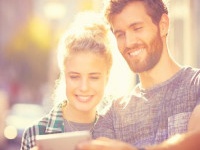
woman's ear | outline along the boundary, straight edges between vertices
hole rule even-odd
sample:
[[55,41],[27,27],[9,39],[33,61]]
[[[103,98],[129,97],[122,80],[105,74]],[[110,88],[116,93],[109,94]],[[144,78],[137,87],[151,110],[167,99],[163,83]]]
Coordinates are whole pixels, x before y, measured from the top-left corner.
[[160,28],[160,33],[161,37],[163,37],[167,36],[169,27],[169,19],[168,15],[164,13],[161,17],[159,24]]

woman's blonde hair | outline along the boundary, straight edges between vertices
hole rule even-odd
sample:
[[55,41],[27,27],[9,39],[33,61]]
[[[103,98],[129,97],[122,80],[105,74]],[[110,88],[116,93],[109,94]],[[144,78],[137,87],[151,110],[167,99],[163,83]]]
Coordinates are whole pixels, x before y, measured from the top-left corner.
[[108,74],[109,74],[111,69],[112,63],[112,54],[110,44],[110,39],[109,34],[110,36],[110,30],[100,14],[93,12],[80,12],[76,17],[74,21],[70,26],[61,39],[60,43],[58,47],[58,64],[60,72],[60,76],[58,80],[56,81],[56,85],[53,96],[54,101],[59,102],[64,100],[66,95],[65,91],[66,87],[65,83],[65,65],[66,61],[71,54],[73,54],[81,52],[90,52],[101,56],[105,58],[105,60],[107,67]]
[[100,14],[92,12],[80,12],[76,17],[73,23],[72,23],[67,31],[62,38],[58,49],[58,63],[60,71],[61,71],[65,68],[65,64],[66,60],[70,55],[70,54],[80,52],[90,52],[101,55],[106,59],[106,63],[109,71],[112,64],[112,58],[111,51],[109,47],[109,37],[108,35],[109,29],[107,25],[104,21],[102,16]]

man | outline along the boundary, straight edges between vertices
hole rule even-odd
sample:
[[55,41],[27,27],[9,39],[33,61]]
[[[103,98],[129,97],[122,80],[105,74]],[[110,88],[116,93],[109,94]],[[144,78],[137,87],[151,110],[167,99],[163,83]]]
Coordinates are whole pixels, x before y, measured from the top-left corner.
[[[162,0],[110,0],[105,10],[105,15],[116,38],[119,50],[133,72],[138,74],[140,82],[133,90],[130,95],[123,98],[119,101],[115,102],[108,113],[104,117],[100,118],[95,130],[94,135],[95,138],[101,136],[119,140],[126,142],[137,147],[143,147],[160,143],[176,134],[188,132],[200,128],[199,122],[200,118],[200,70],[193,68],[179,65],[170,55],[167,45],[167,38],[169,27],[168,9]],[[111,147],[114,146],[121,147],[114,142],[113,142],[106,139],[106,143]],[[121,142],[121,145],[126,144]]]

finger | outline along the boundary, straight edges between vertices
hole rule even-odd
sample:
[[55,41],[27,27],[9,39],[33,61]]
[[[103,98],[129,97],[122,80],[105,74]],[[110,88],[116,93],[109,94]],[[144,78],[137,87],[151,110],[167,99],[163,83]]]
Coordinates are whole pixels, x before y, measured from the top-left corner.
[[34,147],[29,150],[39,150],[38,147]]
[[95,140],[106,141],[111,141],[113,140],[105,137],[100,137]]
[[108,143],[100,140],[91,140],[93,141],[83,142],[78,144],[76,148],[76,150],[107,150],[108,146],[109,147]]

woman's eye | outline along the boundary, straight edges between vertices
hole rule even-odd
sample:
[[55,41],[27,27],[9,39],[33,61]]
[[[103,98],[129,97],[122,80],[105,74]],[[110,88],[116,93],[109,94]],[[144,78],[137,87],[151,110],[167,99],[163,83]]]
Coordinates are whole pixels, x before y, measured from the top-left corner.
[[71,79],[78,79],[80,77],[78,76],[70,76]]
[[95,76],[93,76],[89,78],[96,80],[100,78],[96,76]]

